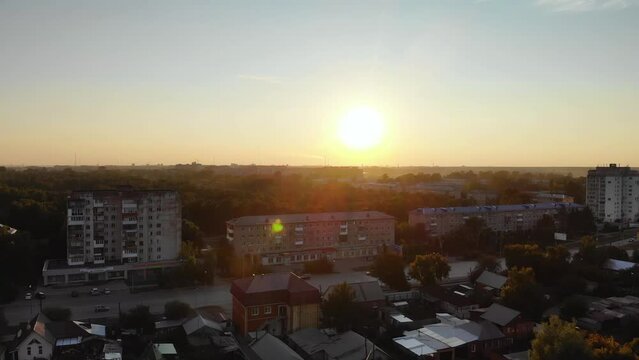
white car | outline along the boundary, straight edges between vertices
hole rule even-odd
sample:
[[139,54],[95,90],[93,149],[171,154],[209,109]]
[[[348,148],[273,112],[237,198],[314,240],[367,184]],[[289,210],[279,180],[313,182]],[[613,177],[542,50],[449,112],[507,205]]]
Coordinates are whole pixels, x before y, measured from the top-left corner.
[[90,291],[90,295],[95,296],[97,296],[101,294],[101,293],[98,288],[92,288]]
[[28,291],[25,295],[25,300],[31,300],[32,298],[32,294],[29,292]]

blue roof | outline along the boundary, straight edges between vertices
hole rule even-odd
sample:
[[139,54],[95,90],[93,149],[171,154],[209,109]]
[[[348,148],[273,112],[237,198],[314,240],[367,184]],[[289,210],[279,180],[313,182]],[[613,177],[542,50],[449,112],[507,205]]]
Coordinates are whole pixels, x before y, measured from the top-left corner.
[[558,210],[562,209],[571,210],[579,210],[584,208],[584,205],[572,203],[540,203],[536,204],[526,204],[506,205],[474,206],[456,207],[434,208],[419,208],[414,211],[424,214],[452,213],[473,214],[478,213],[501,212],[509,212],[533,210]]

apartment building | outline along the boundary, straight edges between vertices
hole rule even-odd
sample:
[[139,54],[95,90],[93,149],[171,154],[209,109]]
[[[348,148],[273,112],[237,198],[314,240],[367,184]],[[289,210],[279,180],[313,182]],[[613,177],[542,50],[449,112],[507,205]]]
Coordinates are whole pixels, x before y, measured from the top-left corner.
[[266,331],[275,335],[281,335],[307,328],[318,328],[319,322],[321,297],[319,290],[293,273],[275,273],[249,277],[235,280],[231,285],[233,320],[239,333],[244,336],[251,332]]
[[560,211],[570,211],[581,210],[585,207],[579,204],[571,203],[543,203],[538,204],[499,205],[493,206],[478,206],[435,208],[421,208],[410,211],[409,216],[409,225],[414,226],[423,226],[426,231],[433,236],[444,235],[455,230],[464,224],[466,220],[473,217],[482,218],[488,227],[495,231],[501,232],[527,230],[531,230],[544,215],[556,216]]
[[586,191],[586,205],[592,210],[593,214],[598,221],[610,223],[624,223],[637,222],[639,219],[639,171],[633,170],[629,167],[620,167],[615,164],[611,164],[607,167],[596,167],[596,169],[588,171]]
[[236,254],[247,257],[256,262],[266,265],[299,263],[316,260],[322,257],[334,259],[375,256],[381,246],[394,244],[395,219],[391,216],[377,211],[361,211],[359,212],[343,212],[250,216],[237,218],[227,221],[227,238],[234,247]]
[[59,260],[48,260],[43,267],[44,285],[97,280],[104,280],[116,278],[125,278],[129,269],[157,268],[156,264],[168,264],[177,259],[181,244],[181,202],[177,192],[169,190],[137,190],[130,188],[124,188],[117,190],[100,190],[74,191],[67,199],[67,256],[65,264]]

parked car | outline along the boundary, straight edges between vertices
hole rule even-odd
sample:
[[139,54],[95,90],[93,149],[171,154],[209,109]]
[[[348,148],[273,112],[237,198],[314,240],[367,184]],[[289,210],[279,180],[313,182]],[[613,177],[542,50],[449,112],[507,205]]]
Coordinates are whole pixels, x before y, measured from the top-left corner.
[[103,305],[96,305],[94,309],[94,312],[98,313],[99,312],[108,312],[110,309],[110,307]]
[[38,299],[45,299],[46,297],[45,293],[40,291],[38,292],[36,292],[35,297]]
[[78,297],[79,295],[80,294],[76,291],[74,289],[71,293],[71,297]]
[[111,290],[107,288],[104,288],[103,290],[103,294],[108,295],[111,293]]
[[32,298],[32,294],[29,292],[28,291],[25,295],[25,300],[31,300]]
[[101,294],[101,293],[98,288],[92,288],[90,291],[90,295],[95,296],[97,296]]

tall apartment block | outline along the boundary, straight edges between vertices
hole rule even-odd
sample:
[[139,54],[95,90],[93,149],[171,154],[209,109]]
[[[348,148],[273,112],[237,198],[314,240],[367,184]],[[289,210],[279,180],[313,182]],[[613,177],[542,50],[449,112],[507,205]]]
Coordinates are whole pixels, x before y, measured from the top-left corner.
[[598,221],[611,223],[614,222],[621,222],[626,223],[639,221],[639,171],[633,170],[629,167],[620,167],[615,164],[611,164],[607,167],[596,167],[596,169],[588,171],[586,191],[586,205],[592,210],[593,214]]
[[495,231],[504,232],[532,229],[544,215],[556,216],[560,211],[567,211],[582,210],[585,206],[573,203],[542,203],[538,204],[504,205],[490,206],[449,207],[445,208],[419,208],[409,212],[409,225],[414,226],[423,226],[426,231],[433,236],[444,235],[455,230],[464,224],[466,220],[473,217],[482,218],[488,227]]
[[227,221],[227,238],[234,247],[236,254],[251,258],[251,261],[267,265],[300,263],[325,257],[335,259],[375,256],[381,246],[394,244],[395,219],[391,216],[377,211],[362,211],[358,212],[343,212],[250,216],[237,218]]
[[176,191],[151,190],[147,191],[133,190],[124,190],[120,191],[75,191],[68,197],[67,216],[67,265],[118,263],[149,262],[177,259],[180,250],[181,238],[181,204],[179,196]]

